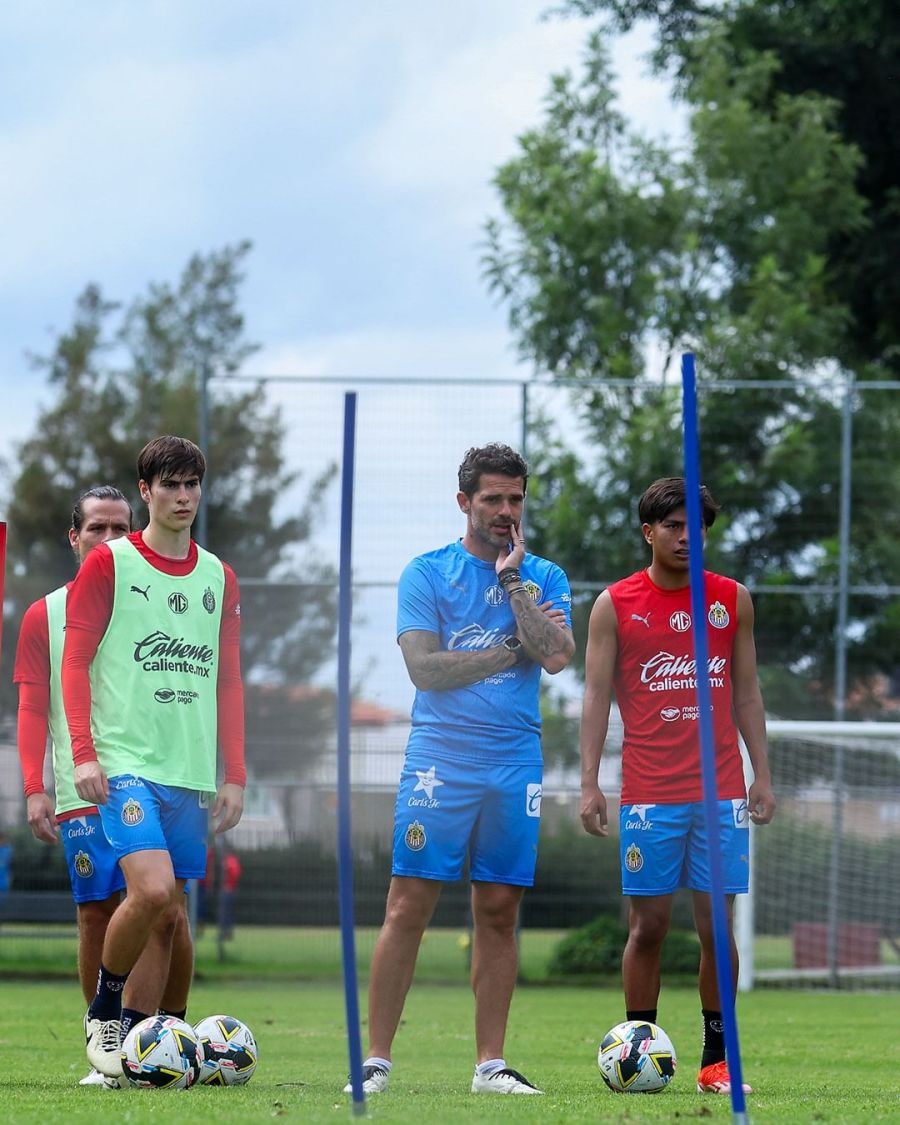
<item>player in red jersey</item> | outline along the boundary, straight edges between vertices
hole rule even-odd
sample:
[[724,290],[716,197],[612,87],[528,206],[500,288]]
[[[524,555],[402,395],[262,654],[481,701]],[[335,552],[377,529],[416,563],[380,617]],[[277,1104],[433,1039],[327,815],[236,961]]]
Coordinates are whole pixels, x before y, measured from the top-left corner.
[[[159,918],[182,894],[185,881],[205,874],[208,805],[219,833],[233,827],[241,817],[245,779],[242,688],[239,657],[240,611],[238,584],[232,569],[191,540],[190,530],[197,513],[205,467],[203,451],[186,439],[167,435],[149,442],[138,457],[139,488],[150,518],[146,529],[98,546],[84,562],[69,594],[62,672],[63,699],[72,743],[75,787],[81,798],[98,806],[105,834],[117,853],[128,891],[107,927],[97,988],[85,1019],[88,1060],[104,1074],[119,1072],[122,989]],[[224,758],[224,782],[216,789],[217,744]]]
[[[74,790],[71,748],[61,702],[60,667],[68,585],[33,603],[23,617],[16,654],[14,680],[19,686],[18,747],[23,774],[28,822],[36,839],[52,845],[63,843],[76,907],[78,930],[78,962],[80,983],[87,1003],[93,998],[107,925],[126,885],[115,855],[103,832],[96,806],[85,806]],[[127,1020],[136,1022],[158,1009],[168,1014],[183,1014],[191,982],[193,954],[186,914],[180,903],[171,909],[157,926],[128,985],[123,1002]],[[127,535],[131,529],[132,509],[122,492],[110,484],[89,488],[76,502],[68,535],[78,566],[98,544]],[[55,803],[44,789],[44,765],[48,730],[52,738]],[[103,1084],[104,1076],[94,1069],[80,1083],[84,1085]],[[51,643],[51,616],[55,634]]]
[[[629,936],[623,956],[623,978],[627,1019],[656,1021],[660,981],[660,954],[670,922],[674,893],[681,885],[692,889],[695,924],[701,945],[699,985],[704,1031],[698,1091],[730,1094],[715,964],[693,652],[685,480],[666,477],[651,484],[638,502],[642,533],[652,552],[650,567],[608,587],[596,600],[590,616],[580,740],[582,767],[581,821],[587,833],[608,836],[606,800],[597,780],[614,690],[624,726],[620,828],[623,892],[629,899]],[[746,588],[733,580],[707,571],[705,577],[709,662],[722,851],[729,925],[733,918],[734,895],[748,890],[748,823],[766,824],[773,818],[775,803],[768,763],[764,707],[758,683],[751,597]],[[715,519],[718,507],[705,485],[701,491],[704,535]],[[737,733],[744,739],[755,777],[747,795]],[[737,978],[737,949],[731,937],[733,977]]]

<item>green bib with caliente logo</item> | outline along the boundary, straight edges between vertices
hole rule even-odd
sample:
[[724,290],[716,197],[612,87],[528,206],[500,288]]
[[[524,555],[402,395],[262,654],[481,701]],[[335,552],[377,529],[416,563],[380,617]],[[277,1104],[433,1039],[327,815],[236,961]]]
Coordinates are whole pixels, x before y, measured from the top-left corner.
[[129,773],[161,784],[210,792],[216,791],[217,725],[217,685],[221,615],[226,582],[221,560],[199,547],[197,564],[188,576],[171,576],[152,566],[126,537],[108,542],[114,561],[114,600],[109,623],[91,666],[92,703],[91,720],[97,756],[108,777]]

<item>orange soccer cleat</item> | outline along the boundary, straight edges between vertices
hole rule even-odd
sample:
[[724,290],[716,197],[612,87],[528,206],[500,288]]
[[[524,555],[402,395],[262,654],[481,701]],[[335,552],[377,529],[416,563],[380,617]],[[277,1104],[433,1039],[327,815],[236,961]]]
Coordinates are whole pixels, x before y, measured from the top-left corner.
[[[732,1089],[731,1080],[726,1060],[722,1060],[716,1063],[710,1064],[700,1070],[697,1077],[697,1091],[703,1093],[730,1094]],[[748,1084],[742,1083],[743,1093],[752,1093],[752,1088]]]

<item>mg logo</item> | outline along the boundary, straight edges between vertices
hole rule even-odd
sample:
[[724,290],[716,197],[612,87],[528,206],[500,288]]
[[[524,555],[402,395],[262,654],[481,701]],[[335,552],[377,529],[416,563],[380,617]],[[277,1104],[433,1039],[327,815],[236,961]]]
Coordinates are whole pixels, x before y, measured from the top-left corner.
[[506,600],[505,595],[499,585],[493,585],[485,590],[484,595],[484,599],[488,605],[495,607],[501,605]]
[[172,612],[179,615],[184,613],[188,607],[188,601],[184,594],[177,592],[170,595],[166,602]]
[[675,632],[682,633],[689,631],[691,627],[691,619],[690,614],[684,611],[676,611],[670,617],[669,622],[670,626]]

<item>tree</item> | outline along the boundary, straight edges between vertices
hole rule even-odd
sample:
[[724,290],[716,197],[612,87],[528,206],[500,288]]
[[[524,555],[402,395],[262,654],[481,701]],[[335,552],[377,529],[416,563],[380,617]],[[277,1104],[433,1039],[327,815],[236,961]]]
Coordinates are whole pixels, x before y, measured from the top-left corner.
[[677,91],[692,105],[702,92],[703,62],[713,41],[729,69],[739,72],[753,59],[768,59],[772,68],[770,82],[755,107],[765,111],[767,101],[779,95],[794,97],[814,93],[831,103],[835,125],[843,139],[862,155],[855,172],[855,187],[864,202],[864,223],[831,233],[828,250],[829,283],[836,300],[851,311],[841,341],[841,361],[852,369],[863,363],[881,364],[896,377],[900,369],[900,353],[897,349],[896,311],[900,304],[900,283],[895,266],[900,250],[900,189],[896,171],[900,164],[900,138],[894,125],[900,116],[900,90],[896,81],[900,44],[900,9],[890,0],[871,0],[864,4],[840,0],[824,5],[814,0],[743,0],[737,3],[698,3],[694,0],[566,0],[567,11],[583,16],[600,15],[612,31],[628,31],[639,21],[651,21],[658,35],[654,59],[657,71],[674,70]]
[[[858,347],[859,327],[836,249],[864,236],[872,223],[863,185],[866,154],[841,132],[842,104],[818,90],[783,86],[778,54],[730,39],[725,8],[669,3],[583,2],[570,9],[611,11],[623,26],[653,8],[663,26],[663,62],[678,48],[678,90],[691,108],[691,149],[686,155],[634,135],[618,112],[603,33],[590,34],[582,78],[554,77],[543,123],[520,138],[520,153],[495,174],[505,218],[489,220],[484,265],[489,286],[505,300],[522,355],[540,370],[570,381],[572,406],[563,431],[554,417],[543,418],[530,493],[530,534],[538,549],[561,562],[575,581],[611,580],[645,563],[634,512],[637,496],[652,478],[680,472],[680,396],[668,380],[673,358],[688,346],[697,352],[704,383],[700,406],[705,478],[729,509],[710,548],[709,562],[759,587],[793,582],[811,587],[805,598],[758,598],[758,634],[769,707],[796,716],[830,714],[835,599],[815,589],[836,579],[838,467],[843,375],[870,375],[887,353]],[[856,583],[897,582],[895,506],[886,497],[900,482],[890,450],[897,445],[900,407],[882,399],[855,403],[856,449],[853,504],[855,530],[880,529],[851,560]],[[884,668],[879,600],[858,598],[854,602],[853,673],[860,684]],[[647,375],[649,352],[660,352],[662,377]],[[733,380],[756,381],[752,394],[732,388]],[[579,605],[579,632],[584,633],[587,602]]]
[[[29,602],[73,577],[73,563],[66,535],[74,499],[88,486],[114,482],[130,497],[139,525],[142,506],[137,495],[135,465],[138,450],[154,435],[174,432],[197,440],[200,375],[233,375],[257,347],[247,340],[238,298],[249,242],[191,258],[175,284],[155,283],[125,307],[106,298],[94,283],[78,296],[72,327],[59,335],[51,353],[32,360],[46,375],[55,401],[39,416],[34,435],[21,446],[9,507],[10,575],[8,594],[16,623]],[[283,496],[301,491],[298,475],[285,468],[283,448],[285,434],[278,410],[267,405],[264,388],[220,391],[214,381],[209,416],[209,477],[204,487],[209,547],[232,565],[242,584],[242,661],[247,684],[248,765],[258,774],[298,769],[322,750],[333,723],[326,697],[311,697],[279,712],[280,721],[262,731],[258,684],[285,686],[308,681],[333,653],[336,575],[306,549],[334,468],[326,465],[308,484],[298,509],[281,516]],[[15,636],[9,631],[7,652],[14,650]]]

